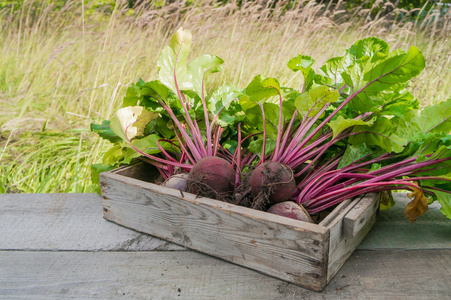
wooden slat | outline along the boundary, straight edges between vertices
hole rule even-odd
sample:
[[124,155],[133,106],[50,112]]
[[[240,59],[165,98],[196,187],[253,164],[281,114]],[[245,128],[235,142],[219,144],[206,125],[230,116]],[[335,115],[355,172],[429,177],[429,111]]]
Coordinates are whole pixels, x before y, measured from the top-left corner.
[[105,218],[131,228],[157,236],[240,265],[246,266],[264,273],[317,290],[323,288],[326,282],[325,269],[327,262],[328,235],[325,227],[278,216],[206,198],[199,198],[186,192],[181,199],[181,192],[108,172],[101,174],[104,214]]
[[359,200],[353,208],[344,216],[343,225],[343,235],[348,238],[354,238],[366,224],[367,220],[374,217],[379,207],[379,199],[377,199],[378,196],[373,195],[369,195]]
[[314,292],[214,258],[191,251],[165,252],[110,252],[0,251],[0,298],[7,299],[159,299],[320,299],[448,299],[451,292],[449,277],[451,273],[451,250],[403,251],[357,251],[342,268],[337,275],[321,293]]
[[[427,213],[411,226],[401,213],[408,200],[404,195],[395,195],[398,205],[387,211],[381,211],[374,229],[364,242],[371,251],[357,250],[320,294],[193,251],[156,251],[122,252],[128,248],[117,247],[131,235],[146,236],[103,220],[99,205],[99,196],[92,194],[15,194],[0,196],[0,299],[7,299],[168,299],[363,299],[448,299],[451,292],[449,277],[451,273],[451,252],[449,248],[451,223],[440,213],[438,204],[432,205]],[[420,249],[430,249],[430,245],[444,250],[395,250],[403,245]],[[112,243],[97,238],[117,234]],[[97,225],[97,221],[107,225],[110,229]],[[26,251],[40,248],[52,251]],[[68,221],[71,226],[64,226],[64,220]],[[66,237],[62,238],[61,230],[65,231]],[[379,245],[385,248],[394,250],[381,250]],[[75,246],[75,252],[69,250]],[[67,217],[74,214],[73,219]]]
[[330,224],[335,223],[337,218],[343,218],[346,213],[350,211],[355,205],[358,201],[352,201],[351,199],[347,199],[347,200],[342,201],[337,207],[324,218],[319,224],[326,227],[330,227]]
[[[331,280],[361,242],[364,239],[375,223],[376,216],[375,211],[376,207],[374,207],[371,217],[367,220],[354,237],[350,238],[346,237],[343,232],[343,222],[345,217],[363,197],[352,201],[355,203],[341,210],[339,215],[331,222],[327,226],[330,231],[328,270],[328,275],[327,273],[328,280]],[[376,194],[369,194],[364,197],[376,197]]]
[[117,251],[164,250],[186,250],[184,248],[160,239],[133,231],[104,220],[101,202],[101,197],[95,194],[5,194],[0,196],[0,250],[48,250]]

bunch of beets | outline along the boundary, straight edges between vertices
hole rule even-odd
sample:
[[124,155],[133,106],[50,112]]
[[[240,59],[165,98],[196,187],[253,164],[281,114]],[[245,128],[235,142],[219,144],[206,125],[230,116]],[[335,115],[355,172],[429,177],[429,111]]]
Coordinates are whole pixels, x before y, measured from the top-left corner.
[[[217,56],[203,55],[188,63],[192,35],[181,27],[173,36],[169,45],[162,50],[158,60],[158,79],[150,82],[139,81],[128,88],[123,105],[111,119],[99,125],[92,124],[91,129],[114,144],[105,155],[102,164],[93,165],[93,174],[129,163],[135,158],[140,157],[157,168],[164,180],[165,186],[228,202],[311,222],[310,216],[332,207],[344,200],[367,193],[397,190],[409,190],[412,201],[406,206],[405,215],[412,222],[427,210],[429,204],[436,200],[440,202],[442,213],[451,219],[451,99],[420,109],[420,103],[407,89],[409,81],[420,73],[425,66],[424,56],[415,46],[406,52],[401,50],[390,51],[387,43],[377,38],[366,38],[353,44],[343,56],[331,58],[316,71],[312,67],[315,61],[310,56],[300,55],[287,62],[290,69],[301,74],[299,89],[282,87],[277,79],[256,76],[244,90],[231,85],[224,85],[207,94],[205,80],[207,75],[221,71],[224,61]],[[394,204],[392,198],[388,197],[380,205],[385,208]]]

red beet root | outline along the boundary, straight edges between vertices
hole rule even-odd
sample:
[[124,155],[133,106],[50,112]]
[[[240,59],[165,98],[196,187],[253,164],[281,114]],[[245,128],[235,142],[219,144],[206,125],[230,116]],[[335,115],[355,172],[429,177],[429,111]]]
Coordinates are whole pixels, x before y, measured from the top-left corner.
[[219,157],[210,156],[202,159],[195,164],[188,176],[188,191],[203,196],[217,198],[225,194],[230,194],[234,191],[235,172],[229,162]]
[[292,170],[286,166],[279,163],[270,161],[262,164],[253,171],[251,178],[251,185],[253,196],[260,198],[262,197],[267,199],[272,203],[277,203],[285,201],[291,198],[296,188],[296,186]]
[[274,205],[269,208],[268,212],[278,215],[290,218],[307,222],[312,223],[314,223],[313,222],[310,216],[306,210],[300,205],[292,201],[286,201],[284,202],[278,203]]

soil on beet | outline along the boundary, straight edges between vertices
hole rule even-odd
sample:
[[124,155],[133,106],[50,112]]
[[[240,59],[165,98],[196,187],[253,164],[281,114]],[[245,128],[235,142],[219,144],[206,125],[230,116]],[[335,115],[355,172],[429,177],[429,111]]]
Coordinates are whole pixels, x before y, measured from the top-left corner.
[[[222,201],[230,203],[234,203],[233,191],[227,192],[219,192],[205,182],[210,182],[211,178],[207,174],[203,174],[194,178],[190,178],[187,183],[188,191],[195,194],[200,197],[205,197]],[[225,177],[221,176],[225,180],[230,181]],[[230,182],[231,186],[233,186],[234,182]],[[219,175],[214,175],[217,176]]]
[[[274,200],[277,198],[272,196],[281,193],[286,193],[287,184],[293,183],[293,193],[296,187],[294,180],[294,176],[292,171],[284,166],[283,168],[278,168],[274,171],[267,163],[263,168],[262,172],[266,179],[260,186],[258,194],[254,196],[251,204],[251,208],[258,209],[262,210],[272,203],[281,202]],[[289,172],[291,176],[288,180],[285,178],[287,173]],[[279,189],[281,188],[285,189],[282,191]],[[284,201],[289,199],[285,199]]]

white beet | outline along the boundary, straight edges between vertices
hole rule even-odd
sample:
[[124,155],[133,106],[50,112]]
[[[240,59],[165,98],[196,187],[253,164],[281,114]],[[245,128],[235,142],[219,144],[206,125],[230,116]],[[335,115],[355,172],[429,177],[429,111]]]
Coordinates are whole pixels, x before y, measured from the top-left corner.
[[177,189],[177,190],[186,191],[187,189],[188,174],[186,173],[182,173],[180,174],[176,174],[168,178],[163,184],[163,186],[170,188]]
[[269,208],[268,212],[278,215],[283,216],[290,218],[307,222],[312,223],[313,223],[313,221],[310,216],[309,214],[302,205],[300,205],[292,201],[284,201],[286,202],[281,202],[274,205]]

